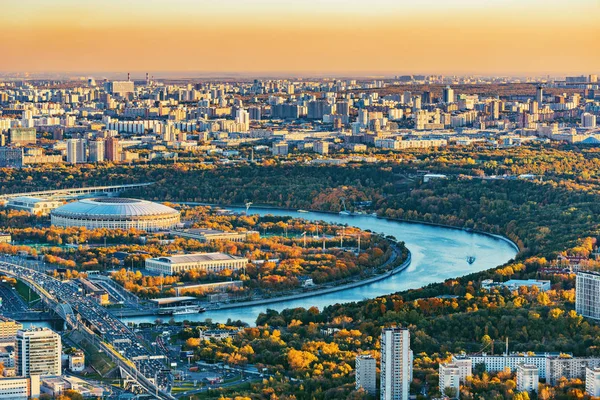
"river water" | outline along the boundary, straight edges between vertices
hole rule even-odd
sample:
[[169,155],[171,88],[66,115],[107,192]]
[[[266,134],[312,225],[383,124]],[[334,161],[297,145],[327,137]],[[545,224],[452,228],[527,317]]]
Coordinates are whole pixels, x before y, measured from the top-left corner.
[[[324,221],[330,223],[345,224],[362,229],[393,236],[404,242],[413,255],[411,265],[404,271],[391,277],[371,284],[334,293],[296,300],[251,307],[209,311],[204,313],[175,316],[175,321],[202,321],[209,318],[216,322],[224,322],[228,319],[241,320],[254,326],[258,314],[268,309],[281,310],[289,308],[316,306],[320,309],[332,304],[358,301],[409,289],[415,289],[429,284],[495,267],[505,263],[514,257],[517,252],[514,246],[505,240],[486,235],[448,228],[423,224],[400,222],[365,215],[351,216],[313,212],[303,213],[287,210],[251,208],[250,214],[290,216],[315,221]],[[154,322],[157,316],[124,318],[123,322]],[[476,256],[475,262],[469,266],[466,260],[466,256]],[[233,211],[243,211],[241,209],[230,207]]]

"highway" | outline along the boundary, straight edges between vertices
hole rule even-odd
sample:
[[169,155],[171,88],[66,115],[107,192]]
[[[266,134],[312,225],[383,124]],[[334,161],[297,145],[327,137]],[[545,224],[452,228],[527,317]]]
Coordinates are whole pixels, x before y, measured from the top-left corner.
[[175,399],[168,392],[170,381],[170,375],[162,361],[165,356],[152,354],[143,344],[143,340],[135,335],[128,327],[94,300],[83,295],[80,287],[72,281],[63,282],[40,272],[15,264],[0,261],[0,271],[23,281],[44,298],[47,303],[54,305],[55,310],[63,317],[69,326],[83,333],[104,351],[146,391],[158,399]]
[[62,198],[75,198],[85,196],[92,194],[120,192],[129,189],[151,185],[155,182],[147,182],[149,183],[128,184],[109,186],[83,187],[77,188],[66,188],[54,190],[37,191],[5,194],[0,195],[0,199],[5,199],[7,200],[11,198],[24,196]]

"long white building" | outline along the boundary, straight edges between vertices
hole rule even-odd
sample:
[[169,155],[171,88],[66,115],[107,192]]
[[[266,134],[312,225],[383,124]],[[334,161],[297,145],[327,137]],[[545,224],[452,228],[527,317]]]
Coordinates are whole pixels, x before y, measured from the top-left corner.
[[40,376],[55,375],[61,375],[61,352],[62,348],[60,335],[47,328],[34,328],[26,330],[18,330],[16,338],[16,349],[15,362],[17,375],[21,376],[42,375]]
[[412,352],[410,348],[410,333],[408,329],[404,328],[393,327],[383,329],[381,337],[381,379],[380,386],[381,400],[409,400],[410,385],[412,378]]
[[37,398],[40,396],[40,377],[36,375],[33,375],[29,377],[20,377],[0,378],[0,400],[25,400]]
[[239,257],[222,253],[214,252],[216,253],[199,253],[179,255],[146,259],[145,262],[145,267],[147,270],[168,275],[172,275],[185,272],[191,270],[202,270],[211,273],[217,273],[226,270],[236,271],[244,268],[248,262],[248,258]]

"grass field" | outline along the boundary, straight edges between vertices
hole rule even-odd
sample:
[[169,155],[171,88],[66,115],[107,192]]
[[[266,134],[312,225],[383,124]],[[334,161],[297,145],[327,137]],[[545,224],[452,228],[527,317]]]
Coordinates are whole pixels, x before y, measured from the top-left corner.
[[17,279],[16,290],[18,293],[24,300],[28,305],[31,302],[36,301],[40,299],[40,296],[32,290],[30,292],[29,286],[28,286],[22,281]]

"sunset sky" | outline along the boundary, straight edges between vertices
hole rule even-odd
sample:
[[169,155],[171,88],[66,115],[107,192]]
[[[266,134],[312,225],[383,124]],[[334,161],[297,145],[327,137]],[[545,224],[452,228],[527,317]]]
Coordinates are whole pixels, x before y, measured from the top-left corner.
[[20,72],[63,72],[156,71],[322,74],[338,73],[371,74],[433,73],[452,74],[574,74],[599,72],[600,0],[367,0],[163,0],[1,0],[0,5],[0,70]]

